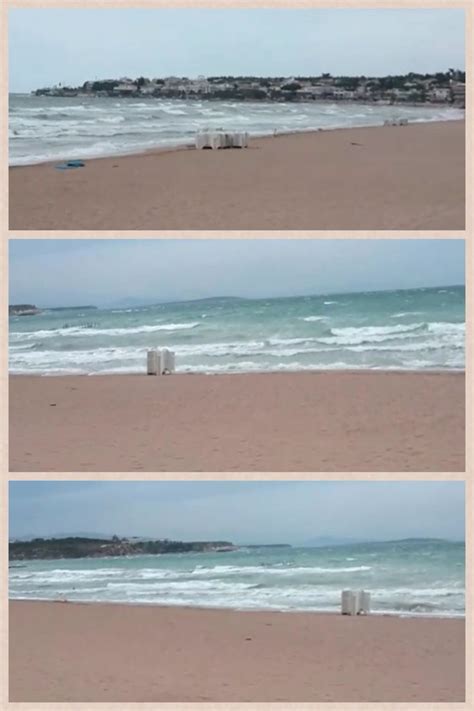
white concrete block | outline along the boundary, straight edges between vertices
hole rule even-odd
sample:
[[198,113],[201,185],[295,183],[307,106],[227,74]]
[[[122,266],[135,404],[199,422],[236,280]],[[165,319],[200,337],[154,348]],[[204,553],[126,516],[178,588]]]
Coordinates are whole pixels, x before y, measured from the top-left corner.
[[343,590],[341,594],[341,613],[347,615],[354,615],[358,614],[359,598],[359,594],[351,590]]
[[161,352],[161,374],[169,374],[175,372],[175,356],[174,352],[170,351],[171,350],[164,348]]
[[209,144],[209,134],[206,132],[200,132],[202,133],[197,133],[195,139],[195,145],[197,149],[202,149],[208,146]]
[[153,350],[147,351],[147,375],[157,375],[159,372],[159,357],[157,351]]
[[244,148],[248,147],[248,140],[249,136],[247,132],[234,132],[232,135],[232,144],[234,148]]
[[404,118],[400,118],[402,119],[396,119],[384,120],[384,126],[397,126],[408,125],[408,119]]
[[222,131],[203,131],[197,133],[195,139],[195,145],[197,149],[210,148],[214,149],[233,148],[243,148],[248,146],[249,136],[247,132],[232,132],[230,133]]
[[352,598],[350,590],[343,590],[341,594],[341,614],[350,614],[351,604],[351,598]]
[[224,141],[223,134],[218,133],[214,133],[210,135],[209,144],[212,149],[219,149],[224,147]]

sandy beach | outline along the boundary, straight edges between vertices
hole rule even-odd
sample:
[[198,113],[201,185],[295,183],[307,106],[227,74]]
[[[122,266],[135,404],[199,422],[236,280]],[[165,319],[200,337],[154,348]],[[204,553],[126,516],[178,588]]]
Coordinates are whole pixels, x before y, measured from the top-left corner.
[[150,152],[138,155],[86,160],[86,167],[62,172],[54,168],[58,162],[10,168],[9,194],[10,198],[9,227],[13,230],[316,230],[324,229],[349,230],[463,230],[465,225],[465,121],[446,121],[395,127],[376,127],[333,130],[254,139],[247,150],[199,151],[192,149]]
[[376,702],[463,702],[465,693],[464,666],[464,619],[450,619],[378,617],[344,617],[334,614],[223,611],[180,608],[41,602],[9,601],[10,675],[9,696],[10,702],[194,702],[200,701],[231,702],[299,701]]
[[38,376],[10,376],[10,471],[318,471],[464,471],[465,405],[465,380],[463,372],[431,372],[335,371],[227,375],[177,374],[166,377],[127,375],[42,377]]

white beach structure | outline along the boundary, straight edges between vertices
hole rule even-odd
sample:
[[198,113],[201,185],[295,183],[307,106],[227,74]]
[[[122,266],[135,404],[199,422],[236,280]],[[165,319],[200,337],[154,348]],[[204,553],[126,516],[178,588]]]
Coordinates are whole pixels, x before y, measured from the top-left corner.
[[249,136],[247,132],[234,132],[230,133],[222,131],[211,131],[201,131],[196,134],[195,141],[195,145],[197,149],[212,149],[235,148],[244,148],[248,147]]
[[384,122],[384,126],[401,126],[408,125],[408,119],[406,118],[401,118],[399,119],[395,119],[385,120]]
[[232,148],[248,148],[249,135],[247,132],[234,132],[232,135]]
[[147,375],[161,375],[170,374],[175,371],[175,353],[166,348],[159,350],[151,350],[147,351]]
[[158,361],[158,352],[155,350],[149,350],[147,353],[147,375],[157,375],[160,369],[160,365]]
[[343,590],[341,594],[341,613],[344,615],[356,615],[358,612],[358,595],[356,592],[349,590]]
[[356,591],[348,590],[343,590],[341,594],[341,614],[346,615],[360,615],[369,614],[370,610],[370,593],[363,590]]
[[172,374],[175,370],[175,353],[165,348],[161,350],[161,374]]

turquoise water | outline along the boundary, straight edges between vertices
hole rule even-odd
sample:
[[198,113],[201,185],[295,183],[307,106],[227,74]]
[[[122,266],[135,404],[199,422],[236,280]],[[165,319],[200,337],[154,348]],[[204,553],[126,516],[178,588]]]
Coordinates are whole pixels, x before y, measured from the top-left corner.
[[54,600],[65,597],[72,601],[97,601],[244,609],[339,611],[341,589],[365,589],[371,592],[373,613],[416,615],[464,616],[464,583],[465,543],[416,539],[404,541],[377,543],[364,543],[318,548],[243,548],[233,552],[130,557],[14,562],[9,572],[9,598]]
[[233,298],[220,298],[142,307],[88,310],[44,310],[40,315],[10,317],[10,372],[17,373],[58,374],[133,373],[145,372],[146,349],[166,346],[175,351],[177,372],[229,373],[259,371],[292,371],[318,369],[464,369],[465,313],[464,286],[392,291],[249,300]]
[[207,128],[247,131],[252,135],[272,135],[274,131],[289,132],[359,126],[382,125],[384,120],[406,118],[411,122],[421,122],[464,118],[464,110],[452,107],[425,105],[417,107],[407,106],[380,106],[376,104],[319,102],[294,103],[145,99],[88,98],[84,97],[61,98],[11,94],[9,98],[9,160],[12,165],[26,164],[63,158],[80,158],[138,152],[156,147],[194,143],[195,131]]

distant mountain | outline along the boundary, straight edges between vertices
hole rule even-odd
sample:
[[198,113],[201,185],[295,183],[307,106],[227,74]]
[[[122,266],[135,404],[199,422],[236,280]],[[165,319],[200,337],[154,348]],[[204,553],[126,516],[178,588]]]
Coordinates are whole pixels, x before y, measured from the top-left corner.
[[109,309],[124,308],[144,308],[163,305],[196,304],[211,302],[241,301],[250,300],[243,297],[233,296],[215,296],[192,299],[173,299],[151,300],[148,298],[125,298],[108,304],[103,307]]
[[280,543],[277,543],[273,544],[243,544],[239,547],[251,549],[270,548],[292,548],[292,544]]
[[102,304],[104,309],[138,308],[154,306],[160,304],[156,300],[144,297],[140,298],[129,297]]
[[59,311],[82,310],[97,310],[98,307],[94,305],[79,305],[77,306],[69,306],[53,307],[49,307],[48,310],[51,311]]
[[302,543],[302,547],[329,547],[333,546],[354,544],[364,542],[366,541],[364,539],[346,538],[342,537],[326,536],[320,536]]
[[428,537],[413,537],[398,539],[371,539],[361,538],[357,539],[333,537],[328,536],[326,537],[318,537],[305,542],[301,547],[324,547],[341,546],[357,544],[386,545],[400,544],[405,545],[417,545],[421,543],[458,543],[463,541],[451,539]]

